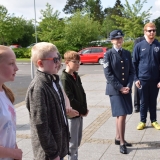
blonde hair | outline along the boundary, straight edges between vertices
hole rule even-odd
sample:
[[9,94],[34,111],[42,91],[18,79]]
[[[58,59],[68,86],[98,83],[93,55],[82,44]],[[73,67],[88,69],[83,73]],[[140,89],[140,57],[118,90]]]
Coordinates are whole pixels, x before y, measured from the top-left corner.
[[156,29],[156,27],[154,23],[150,22],[146,24],[145,23],[144,30],[145,32],[147,28],[147,27],[151,27]]
[[54,44],[46,42],[40,42],[38,43],[32,47],[31,52],[31,58],[35,66],[38,67],[37,64],[37,62],[38,60],[46,58],[48,54],[50,54],[52,52],[57,52],[58,54],[58,50],[57,48]]
[[73,51],[67,51],[64,55],[64,60],[67,61],[74,59],[75,60],[80,60],[80,56],[77,52]]
[[[0,62],[4,60],[3,59],[6,55],[8,51],[12,51],[12,52],[14,51],[10,48],[6,46],[0,45]],[[14,103],[15,99],[13,92],[6,86],[3,84],[2,87],[5,92],[5,93],[12,103]]]

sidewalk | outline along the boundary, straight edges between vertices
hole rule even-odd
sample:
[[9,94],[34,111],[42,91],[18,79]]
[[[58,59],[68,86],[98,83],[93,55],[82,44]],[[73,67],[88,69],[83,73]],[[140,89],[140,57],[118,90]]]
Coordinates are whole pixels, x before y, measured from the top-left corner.
[[[88,116],[84,118],[83,137],[81,145],[79,149],[79,160],[160,160],[160,131],[153,128],[149,120],[149,114],[148,116],[148,120],[146,124],[147,125],[146,129],[142,130],[136,130],[136,127],[139,122],[139,113],[134,113],[127,117],[126,126],[126,132],[125,136],[127,141],[132,143],[134,145],[128,149],[129,154],[124,155],[119,152],[119,146],[114,145],[115,133],[115,118],[112,117],[111,113],[109,97],[105,95],[106,80],[103,74],[93,74],[91,75],[85,75],[81,77],[82,81],[87,97],[89,112]],[[26,108],[24,103],[19,104],[21,105],[16,105],[17,119],[17,141],[18,145],[23,151],[23,160],[32,160],[33,158],[30,135],[29,117],[28,112]],[[157,114],[157,120],[160,124],[160,96],[158,97]]]

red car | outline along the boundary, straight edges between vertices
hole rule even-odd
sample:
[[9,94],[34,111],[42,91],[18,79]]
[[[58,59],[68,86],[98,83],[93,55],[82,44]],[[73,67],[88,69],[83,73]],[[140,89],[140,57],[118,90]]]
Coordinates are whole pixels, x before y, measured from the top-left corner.
[[103,60],[104,54],[107,50],[107,48],[105,47],[89,47],[87,48],[86,48],[78,52],[80,55],[81,64],[86,63],[96,63],[103,64]]
[[17,44],[13,44],[8,47],[13,48],[21,48],[23,47]]

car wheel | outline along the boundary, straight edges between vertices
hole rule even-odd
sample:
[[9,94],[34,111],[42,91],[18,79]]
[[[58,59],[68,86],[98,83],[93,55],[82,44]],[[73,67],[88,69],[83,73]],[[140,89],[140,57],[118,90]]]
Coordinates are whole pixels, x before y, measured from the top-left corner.
[[103,58],[100,58],[98,61],[98,62],[101,66],[103,63]]

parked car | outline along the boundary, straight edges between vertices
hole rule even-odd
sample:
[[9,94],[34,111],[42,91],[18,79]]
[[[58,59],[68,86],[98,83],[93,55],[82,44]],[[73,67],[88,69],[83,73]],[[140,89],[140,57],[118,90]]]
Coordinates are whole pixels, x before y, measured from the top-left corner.
[[17,44],[13,44],[8,47],[12,48],[22,48],[22,46]]
[[33,46],[37,43],[32,43],[34,44],[30,44],[29,46],[26,47],[29,48],[33,47]]
[[104,54],[107,50],[107,48],[105,47],[89,47],[87,48],[86,48],[78,52],[80,55],[81,64],[86,63],[96,63],[103,64],[103,60]]

